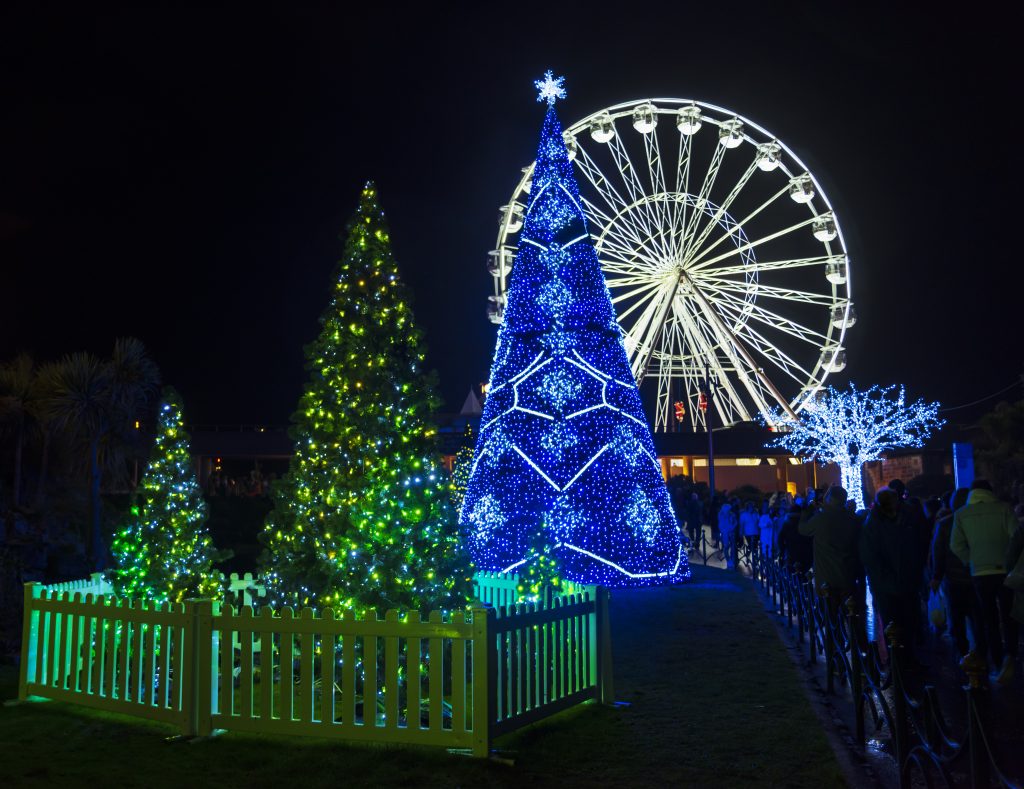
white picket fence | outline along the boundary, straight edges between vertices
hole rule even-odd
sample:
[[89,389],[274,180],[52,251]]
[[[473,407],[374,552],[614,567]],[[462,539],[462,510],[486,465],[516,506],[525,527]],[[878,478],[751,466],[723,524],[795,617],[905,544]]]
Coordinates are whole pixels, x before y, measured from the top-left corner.
[[19,696],[52,698],[171,723],[188,735],[204,736],[221,729],[445,746],[487,756],[494,738],[586,700],[610,702],[612,693],[607,591],[595,586],[542,603],[491,605],[482,601],[513,600],[517,578],[490,574],[476,577],[479,603],[463,611],[404,616],[394,610],[360,619],[348,611],[253,608],[256,579],[232,577],[233,591],[242,593],[243,606],[207,600],[155,606],[109,596],[101,578],[50,587],[27,583]]

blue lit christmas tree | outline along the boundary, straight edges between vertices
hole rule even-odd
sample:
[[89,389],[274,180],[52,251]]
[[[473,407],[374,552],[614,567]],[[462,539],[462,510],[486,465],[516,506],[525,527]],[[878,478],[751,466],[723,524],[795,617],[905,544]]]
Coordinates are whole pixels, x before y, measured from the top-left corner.
[[677,526],[608,291],[588,231],[554,103],[566,93],[550,71],[537,84],[540,101],[548,102],[519,250],[515,260],[503,323],[500,327],[472,471],[460,520],[479,570],[523,572],[538,563],[541,551],[558,564],[560,577],[580,583],[631,586],[685,580],[690,574]]

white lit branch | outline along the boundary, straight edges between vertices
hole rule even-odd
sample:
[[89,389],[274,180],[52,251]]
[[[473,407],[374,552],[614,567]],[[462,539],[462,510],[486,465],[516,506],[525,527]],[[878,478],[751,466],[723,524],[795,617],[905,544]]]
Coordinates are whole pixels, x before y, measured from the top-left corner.
[[830,387],[805,406],[797,422],[785,414],[773,413],[766,415],[766,421],[784,431],[769,445],[786,449],[796,455],[822,464],[835,463],[841,468],[842,484],[859,508],[864,508],[862,477],[862,464],[879,460],[884,452],[901,447],[920,447],[933,431],[945,423],[937,415],[939,403],[927,403],[921,399],[906,405],[904,387],[873,387],[861,392],[851,383],[848,391],[839,391]]

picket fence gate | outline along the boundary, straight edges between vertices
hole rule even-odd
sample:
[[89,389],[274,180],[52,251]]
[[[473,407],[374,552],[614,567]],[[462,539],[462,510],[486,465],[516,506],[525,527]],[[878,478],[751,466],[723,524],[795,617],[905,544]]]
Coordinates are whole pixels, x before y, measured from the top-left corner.
[[[610,703],[613,697],[607,591],[601,587],[576,587],[576,592],[536,603],[514,604],[516,576],[479,573],[475,580],[478,603],[463,611],[405,615],[393,610],[360,618],[347,611],[260,607],[256,612],[250,594],[242,594],[243,605],[202,599],[176,604],[154,604],[111,597],[109,588],[98,573],[88,580],[50,586],[26,583],[19,699],[55,699],[173,724],[186,736],[207,736],[220,729],[444,746],[487,756],[494,738],[587,700]],[[243,592],[252,578],[248,573],[244,581],[232,576],[232,592]]]

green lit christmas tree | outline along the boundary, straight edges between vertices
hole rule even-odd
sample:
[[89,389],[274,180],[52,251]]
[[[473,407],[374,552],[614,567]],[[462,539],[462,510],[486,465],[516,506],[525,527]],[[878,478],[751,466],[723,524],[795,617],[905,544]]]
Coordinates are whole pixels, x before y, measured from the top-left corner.
[[110,580],[119,596],[148,599],[159,602],[180,602],[186,598],[215,596],[221,591],[222,575],[212,566],[225,556],[215,549],[205,525],[207,509],[196,480],[189,450],[189,436],[184,429],[181,399],[175,390],[169,387],[164,390],[158,413],[158,427],[149,465],[132,498],[128,522],[115,536],[111,549],[113,564]]
[[356,609],[419,609],[461,606],[468,600],[470,571],[458,537],[457,514],[449,503],[448,484],[437,448],[437,432],[429,417],[438,405],[433,376],[424,373],[422,335],[414,324],[409,293],[399,280],[387,227],[373,183],[362,189],[357,212],[349,223],[343,256],[337,267],[330,304],[321,316],[321,335],[305,349],[309,380],[292,420],[295,451],[287,474],[274,489],[275,505],[265,528],[264,574],[273,603]]
[[473,467],[475,438],[471,421],[466,426],[463,438],[463,444],[456,453],[453,462],[450,489],[450,500],[457,516],[461,510]]

